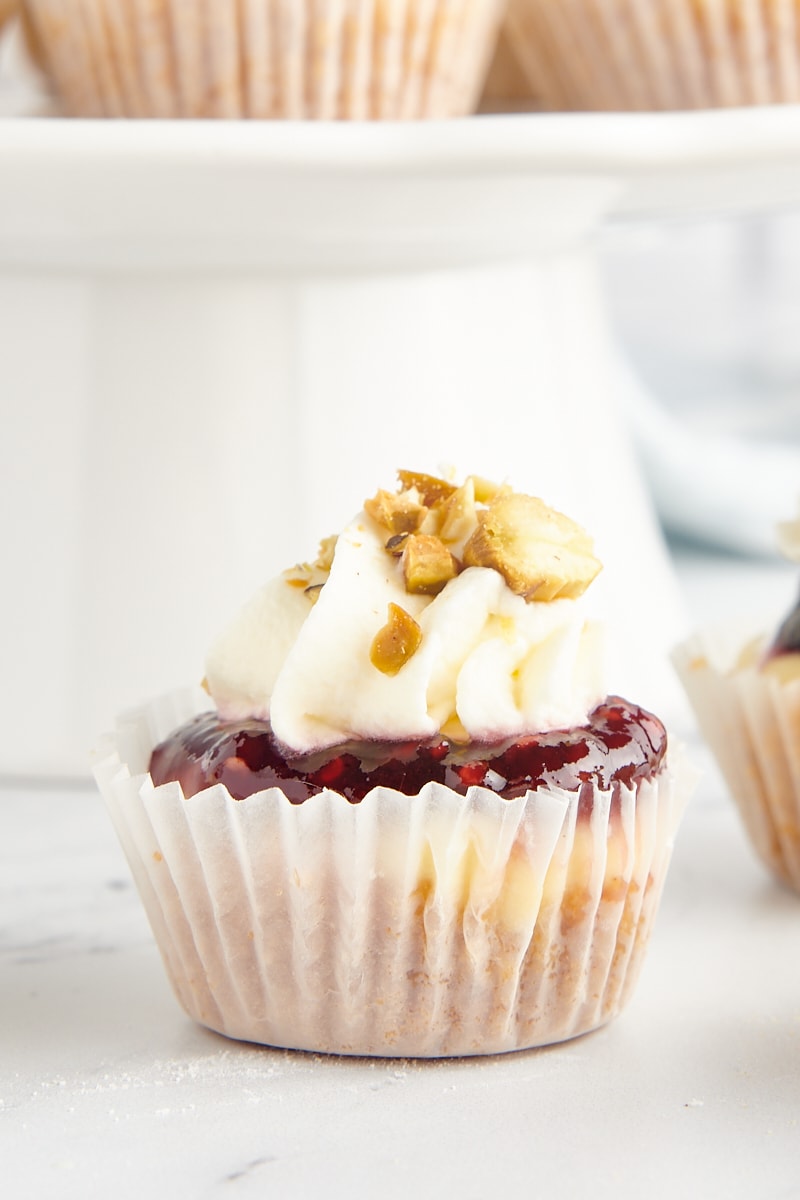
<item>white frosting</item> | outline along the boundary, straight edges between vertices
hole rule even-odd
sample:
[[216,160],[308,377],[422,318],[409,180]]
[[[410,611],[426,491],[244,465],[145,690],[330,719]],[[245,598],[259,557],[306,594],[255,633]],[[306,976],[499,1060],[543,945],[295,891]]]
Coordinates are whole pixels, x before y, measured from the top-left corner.
[[[363,512],[339,537],[329,577],[315,601],[291,581],[298,573],[287,572],[257,593],[213,648],[205,668],[210,690],[223,718],[268,717],[278,738],[297,752],[307,752],[350,739],[410,740],[430,737],[455,718],[472,741],[494,741],[524,733],[579,725],[604,695],[600,627],[585,620],[581,601],[565,599],[530,604],[512,592],[497,571],[482,566],[465,569],[434,598],[406,592],[400,562],[384,551],[385,534]],[[386,624],[389,603],[400,605],[418,622],[423,634],[419,648],[396,675],[385,675],[372,664],[369,653],[376,634]]]

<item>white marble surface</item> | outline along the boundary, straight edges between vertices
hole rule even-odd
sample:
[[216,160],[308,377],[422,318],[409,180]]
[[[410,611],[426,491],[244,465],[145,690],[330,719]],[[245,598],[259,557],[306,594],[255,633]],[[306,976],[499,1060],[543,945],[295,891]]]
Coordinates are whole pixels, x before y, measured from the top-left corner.
[[[266,1196],[295,1197],[485,1197],[507,1190],[526,1196],[800,1197],[800,899],[773,884],[753,857],[713,766],[694,744],[704,776],[680,834],[650,955],[636,996],[625,1014],[605,1030],[558,1047],[500,1058],[434,1063],[330,1059],[238,1045],[191,1025],[173,999],[102,803],[89,786],[38,786],[7,781],[0,787],[0,1145],[4,1195],[26,1198]],[[735,607],[782,603],[794,580],[782,567],[746,568],[732,561],[684,555],[680,572],[691,614],[702,617],[730,596]]]

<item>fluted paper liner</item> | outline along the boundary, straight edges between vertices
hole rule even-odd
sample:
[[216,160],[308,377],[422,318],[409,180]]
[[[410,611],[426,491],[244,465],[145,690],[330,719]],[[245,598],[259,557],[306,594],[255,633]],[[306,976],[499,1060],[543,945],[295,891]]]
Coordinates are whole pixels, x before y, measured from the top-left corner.
[[236,802],[220,784],[186,800],[178,783],[155,787],[146,771],[152,746],[199,709],[196,694],[181,692],[122,721],[97,758],[95,773],[122,842],[177,996],[193,1019],[231,1037],[275,1046],[350,1054],[429,1057],[499,1052],[549,1043],[590,1031],[617,1014],[632,991],[652,927],[686,790],[671,770],[618,795],[596,791],[591,817],[579,816],[576,794],[549,787],[507,802],[485,788],[472,788],[466,798],[434,782],[415,797],[376,787],[358,806],[329,791],[293,807],[278,788]]
[[676,650],[673,659],[695,713],[701,731],[715,757],[738,808],[746,830],[760,858],[779,880],[800,892],[800,678],[788,682],[752,666],[743,668],[730,665],[731,657],[717,637],[716,644],[710,635],[699,633]]
[[92,117],[410,118],[459,116],[474,110],[493,50],[505,0],[206,0],[28,0],[28,11],[51,74],[68,113]]
[[797,102],[800,98],[800,6],[796,0],[510,0],[506,21],[507,34],[534,90],[548,108],[582,110],[644,110],[693,109]]

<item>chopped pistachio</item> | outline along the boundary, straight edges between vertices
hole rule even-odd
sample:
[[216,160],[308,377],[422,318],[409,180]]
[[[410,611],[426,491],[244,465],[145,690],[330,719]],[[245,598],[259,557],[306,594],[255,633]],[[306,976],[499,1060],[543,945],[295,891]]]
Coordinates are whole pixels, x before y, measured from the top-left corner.
[[365,502],[365,510],[378,524],[384,527],[392,534],[408,533],[418,529],[425,515],[426,509],[417,496],[406,492],[398,494],[379,490],[373,498]]
[[309,597],[313,604],[316,602],[323,587],[325,586],[323,582],[311,584],[304,589],[304,594]]
[[464,542],[474,530],[477,518],[473,480],[470,478],[450,495],[438,503],[435,510],[440,512],[439,535],[444,542]]
[[574,598],[582,594],[602,568],[594,554],[591,540],[582,528],[562,514],[550,508],[539,499],[521,494],[501,493],[478,517],[478,526],[464,548],[464,565],[492,567],[503,576],[511,590],[528,600],[545,601],[563,597]]
[[505,485],[499,485],[480,476],[473,475],[469,477],[473,486],[475,502],[481,504],[486,504],[492,501],[502,491],[507,490]]
[[394,557],[399,557],[402,555],[404,546],[409,535],[408,533],[398,533],[389,538],[385,544],[385,550]]
[[336,546],[338,539],[338,535],[332,535],[325,538],[320,542],[318,554],[316,561],[314,565],[321,570],[329,571],[332,565]]
[[417,622],[400,606],[390,602],[388,609],[388,621],[378,632],[373,640],[370,651],[370,661],[382,674],[395,676],[417,650],[422,640],[422,632]]
[[422,534],[411,534],[407,539],[403,550],[402,561],[406,590],[410,593],[432,595],[436,595],[458,574],[459,566],[458,561],[438,537]]
[[442,479],[422,473],[400,470],[397,475],[404,492],[416,488],[425,506],[430,507],[453,493],[456,489],[456,485]]

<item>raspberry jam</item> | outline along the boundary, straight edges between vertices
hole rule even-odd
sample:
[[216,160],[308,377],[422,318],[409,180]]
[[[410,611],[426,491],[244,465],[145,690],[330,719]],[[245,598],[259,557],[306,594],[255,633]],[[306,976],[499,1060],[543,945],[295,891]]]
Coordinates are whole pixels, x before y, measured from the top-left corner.
[[593,710],[586,725],[566,730],[528,735],[496,744],[460,746],[440,737],[426,742],[348,742],[305,757],[291,757],[275,739],[268,723],[252,720],[227,724],[213,712],[199,715],[162,742],[153,752],[149,770],[155,784],[179,780],[187,798],[215,783],[222,783],[237,800],[264,789],[278,786],[294,805],[329,787],[356,804],[373,788],[382,785],[413,796],[429,781],[437,781],[464,795],[473,784],[488,787],[508,800],[549,784],[572,791],[587,785],[607,789],[619,784],[632,785],[657,774],[666,752],[667,738],[663,724],[652,714],[617,697],[609,697]]

